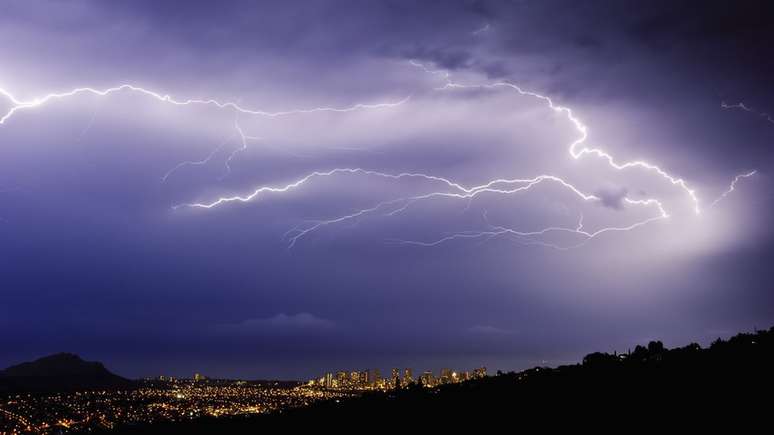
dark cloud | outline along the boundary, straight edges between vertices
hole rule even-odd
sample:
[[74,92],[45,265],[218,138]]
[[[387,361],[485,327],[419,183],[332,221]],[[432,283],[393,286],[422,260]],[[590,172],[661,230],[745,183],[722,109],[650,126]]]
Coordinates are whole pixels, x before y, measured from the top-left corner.
[[[131,376],[188,372],[203,364],[228,377],[312,376],[327,368],[399,365],[516,368],[545,360],[566,360],[594,350],[626,349],[641,337],[661,338],[670,346],[697,340],[708,330],[734,331],[772,323],[770,197],[766,180],[773,162],[774,128],[752,113],[720,109],[720,101],[774,109],[772,2],[463,1],[147,2],[13,1],[0,4],[0,36],[3,40],[0,85],[25,99],[82,85],[140,84],[180,98],[217,98],[264,110],[347,106],[360,102],[412,100],[399,110],[264,119],[240,115],[238,121],[255,139],[243,151],[234,136],[235,114],[210,107],[174,107],[128,91],[105,98],[85,96],[19,112],[0,129],[0,330],[0,366],[61,350],[83,353],[87,359],[108,360]],[[285,194],[266,194],[254,203],[229,205],[211,212],[171,206],[288,182],[314,170],[351,166],[396,172],[423,171],[459,179],[472,186],[494,178],[531,178],[543,173],[559,174],[602,199],[602,207],[583,201],[556,183],[505,196],[485,195],[466,203],[445,198],[412,204],[394,219],[387,210],[316,231],[291,250],[283,235],[292,228],[346,214],[388,198],[424,191],[428,185],[417,180],[389,181],[350,176],[323,180]],[[407,64],[409,58],[427,63],[428,69],[447,69],[464,84],[508,79],[570,108],[590,128],[588,141],[623,160],[643,159],[683,178],[707,206],[739,172],[758,168],[761,182],[746,182],[719,205],[695,220],[680,187],[641,167],[615,171],[593,154],[574,159],[566,151],[576,132],[570,122],[534,98],[490,90],[432,91],[444,81]],[[420,249],[384,241],[398,239],[433,240],[464,231],[490,231],[493,225],[510,225],[524,232],[552,226],[575,228],[582,214],[585,231],[631,223],[655,209],[621,206],[624,195],[664,198],[674,217],[638,231],[609,233],[576,250],[558,252],[519,236],[464,239]],[[163,183],[162,176],[181,162],[205,160],[207,164],[187,165]]]
[[596,192],[595,195],[599,197],[603,206],[611,208],[615,210],[619,210],[623,209],[624,205],[624,199],[627,195],[628,191],[624,188],[611,188],[609,189],[603,189]]

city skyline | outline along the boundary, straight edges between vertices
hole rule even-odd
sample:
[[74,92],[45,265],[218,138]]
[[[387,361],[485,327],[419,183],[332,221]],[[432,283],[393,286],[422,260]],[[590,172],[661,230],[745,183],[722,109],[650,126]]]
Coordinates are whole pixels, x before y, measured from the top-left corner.
[[380,369],[351,370],[353,371],[340,370],[335,372],[327,372],[322,377],[310,379],[306,384],[310,387],[317,387],[338,390],[386,390],[404,388],[413,386],[432,387],[483,378],[487,376],[487,371],[485,367],[478,367],[472,370],[456,371],[449,368],[441,368],[435,377],[433,370],[425,370],[418,376],[414,377],[412,367],[392,368],[389,376],[382,377]]

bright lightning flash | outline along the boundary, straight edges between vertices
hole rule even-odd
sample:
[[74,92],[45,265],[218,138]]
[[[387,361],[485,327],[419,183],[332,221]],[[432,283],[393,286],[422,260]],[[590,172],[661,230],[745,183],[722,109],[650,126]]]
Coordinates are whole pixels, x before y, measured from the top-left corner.
[[[397,180],[408,178],[420,179],[439,187],[424,194],[391,199],[343,216],[317,221],[303,228],[295,228],[286,233],[291,248],[301,238],[325,226],[332,225],[378,212],[391,216],[401,213],[416,202],[437,198],[471,200],[482,194],[509,195],[528,191],[543,183],[554,183],[568,190],[584,202],[600,202],[601,198],[593,194],[585,193],[569,182],[557,176],[546,174],[524,179],[494,179],[476,186],[467,187],[448,178],[422,173],[390,173],[360,168],[336,168],[316,171],[283,185],[258,187],[248,194],[224,196],[209,202],[178,205],[172,208],[186,207],[211,209],[233,202],[250,202],[268,194],[282,194],[299,188],[319,178],[347,175],[352,175]],[[60,93],[54,93],[30,100],[20,99],[1,87],[0,94],[13,104],[0,119],[1,126],[19,112],[34,109],[50,103],[83,94],[103,96],[121,92],[134,92],[150,97],[160,102],[178,106],[203,105],[232,110],[237,115],[259,116],[272,118],[295,115],[306,115],[322,112],[343,113],[357,111],[395,108],[409,102],[410,96],[395,102],[369,104],[359,103],[343,108],[321,107],[273,112],[246,108],[234,102],[222,102],[212,99],[189,99],[181,100],[131,84],[124,84],[106,89],[83,87]],[[535,231],[522,231],[492,224],[485,218],[489,228],[484,231],[473,231],[458,233],[430,242],[396,240],[401,244],[421,246],[433,246],[456,239],[487,238],[509,236],[518,238],[520,243],[545,246],[563,250],[578,247],[605,233],[629,231],[670,216],[658,199],[635,199],[624,197],[622,201],[625,205],[656,208],[657,213],[653,216],[626,226],[601,228],[591,231],[584,229],[583,214],[577,226],[551,226]],[[518,95],[539,100],[551,110],[564,116],[579,134],[567,150],[575,161],[588,154],[601,158],[614,170],[640,169],[652,172],[682,190],[689,198],[696,214],[701,213],[700,202],[696,193],[682,178],[674,176],[656,165],[640,160],[619,162],[610,154],[598,148],[587,147],[588,127],[567,107],[555,104],[550,97],[523,89],[517,85],[507,82],[479,84],[463,84],[454,82],[447,71],[429,69],[423,64],[411,60],[410,64],[432,75],[439,76],[445,83],[435,91],[452,91],[458,89],[503,89],[515,91]],[[202,160],[181,162],[161,177],[164,182],[177,170],[185,166],[206,164],[235,136],[239,136],[241,146],[230,153],[225,161],[226,175],[231,171],[231,163],[235,156],[246,150],[248,141],[261,138],[246,134],[236,119],[234,125],[235,133]],[[570,245],[556,245],[540,239],[551,233],[569,233],[580,237],[580,242]],[[713,202],[712,207],[732,192],[740,179],[755,175],[754,171],[736,176],[726,192]],[[725,108],[750,109],[741,104]]]
[[721,201],[734,191],[735,191],[737,183],[742,179],[751,177],[757,174],[757,170],[752,171],[735,176],[726,191],[725,191],[717,198],[711,203],[711,207],[715,206]]

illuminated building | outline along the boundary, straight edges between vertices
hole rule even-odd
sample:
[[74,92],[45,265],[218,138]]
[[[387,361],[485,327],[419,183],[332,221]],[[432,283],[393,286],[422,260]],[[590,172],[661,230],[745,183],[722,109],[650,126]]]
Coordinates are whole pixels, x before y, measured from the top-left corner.
[[369,371],[369,384],[374,385],[376,385],[375,386],[379,384],[381,380],[381,377],[379,369],[373,369]]
[[341,388],[347,386],[348,384],[348,377],[347,372],[343,371],[340,371],[336,373],[336,383],[337,387]]
[[425,371],[421,376],[420,378],[423,386],[427,387],[431,387],[435,386],[435,380],[432,372],[430,371]]
[[325,388],[333,388],[333,374],[329,372],[325,374],[324,384]]
[[415,379],[411,368],[392,368],[389,377],[381,378],[379,369],[368,369],[361,371],[338,371],[334,374],[330,372],[325,374],[322,378],[311,380],[308,386],[334,390],[388,390],[408,386],[416,381],[421,382],[422,386],[432,388],[446,384],[453,384],[486,377],[486,367],[481,367],[470,371],[454,371],[450,368],[441,369],[439,377],[435,377],[432,371],[425,371]]
[[451,369],[447,368],[443,368],[441,369],[440,382],[443,384],[452,382],[452,373]]

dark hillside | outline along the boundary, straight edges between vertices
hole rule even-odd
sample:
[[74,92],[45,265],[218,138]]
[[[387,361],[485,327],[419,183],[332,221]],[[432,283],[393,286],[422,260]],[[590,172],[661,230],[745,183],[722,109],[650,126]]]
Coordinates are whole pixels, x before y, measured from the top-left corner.
[[582,363],[554,368],[535,368],[521,372],[505,373],[483,379],[429,389],[415,385],[388,393],[374,393],[341,402],[327,402],[279,414],[234,420],[203,420],[185,424],[152,426],[126,433],[254,433],[269,427],[314,427],[336,429],[374,428],[397,430],[407,427],[457,428],[461,426],[518,427],[525,423],[539,423],[545,427],[590,425],[611,428],[613,422],[657,429],[666,424],[705,425],[723,421],[744,424],[763,420],[770,410],[774,380],[774,328],[752,334],[740,334],[726,341],[718,340],[705,350],[696,344],[667,350],[659,341],[636,347],[629,355],[594,353],[587,355]]

